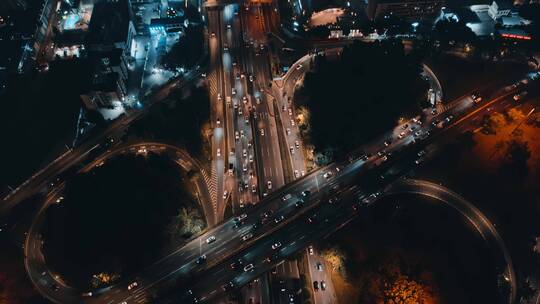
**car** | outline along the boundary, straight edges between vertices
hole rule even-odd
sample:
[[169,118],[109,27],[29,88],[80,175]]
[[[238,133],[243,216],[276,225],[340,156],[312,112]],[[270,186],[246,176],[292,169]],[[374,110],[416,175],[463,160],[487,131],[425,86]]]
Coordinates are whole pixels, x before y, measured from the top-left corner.
[[257,192],[257,188],[255,184],[253,184],[252,183],[251,188],[252,193],[256,193]]
[[246,96],[243,96],[242,100],[244,104],[246,104],[248,100]]
[[302,191],[301,194],[301,195],[305,197],[309,196],[311,192],[308,190],[304,190],[306,191]]
[[246,241],[253,237],[253,234],[251,233],[249,233],[247,234],[242,237],[243,242],[244,241]]
[[92,297],[93,295],[93,293],[91,292],[84,292],[83,294],[82,292],[82,297]]
[[211,236],[206,239],[206,243],[208,244],[213,243],[216,239],[216,237],[212,235],[213,236]]
[[236,90],[237,89],[233,88],[231,90],[232,95],[236,95]]
[[221,150],[219,147],[217,150],[217,157],[220,157],[221,155]]
[[427,153],[426,152],[425,150],[422,150],[418,152],[417,155],[419,157],[423,156]]
[[292,110],[291,108],[288,108],[288,115],[291,116],[293,115]]
[[386,154],[386,151],[384,150],[380,150],[382,151],[377,152],[377,155],[380,157]]
[[438,114],[438,111],[436,109],[432,109],[431,114],[434,115]]
[[416,131],[414,134],[415,137],[420,137],[422,133],[421,131]]
[[215,37],[216,36],[214,32],[212,32],[211,35],[211,37]]
[[478,103],[482,101],[482,97],[481,96],[478,92],[475,92],[471,94],[471,99],[472,99],[474,103]]
[[319,262],[317,262],[316,267],[317,270],[319,271],[323,271],[323,265]]
[[295,154],[295,151],[293,146],[290,146],[289,149],[291,154]]
[[247,150],[245,149],[244,148],[242,152],[243,156],[243,157],[247,157]]
[[219,124],[220,126],[220,118],[217,118],[216,122],[218,126]]
[[234,165],[231,163],[229,163],[228,174],[228,175],[232,176],[233,174]]
[[292,126],[295,126],[295,122],[294,119],[291,119],[290,122]]
[[239,107],[238,110],[238,114],[239,116],[243,115],[243,112],[242,107]]
[[128,290],[131,290],[137,287],[138,286],[138,282],[136,281],[133,282],[128,285]]
[[333,197],[329,199],[328,202],[329,204],[333,204],[333,203],[337,202],[337,198],[335,197]]
[[326,172],[323,174],[323,177],[327,179],[333,176],[333,173],[330,171]]
[[326,290],[326,284],[324,280],[323,279],[320,283],[320,287],[322,291]]
[[513,98],[514,101],[519,101],[523,99],[528,93],[527,91],[523,91],[523,92],[514,95]]
[[238,260],[230,264],[230,267],[233,269],[238,269],[238,267],[244,264],[243,260],[239,258]]
[[279,216],[274,219],[274,221],[276,224],[279,223],[284,220],[284,216],[282,215]]
[[302,68],[302,64],[299,64],[296,66],[296,70],[300,70]]
[[272,244],[271,248],[274,250],[275,250],[282,246],[281,242],[277,242],[273,244]]
[[289,135],[291,134],[291,132],[290,128],[287,128],[286,130],[286,134]]
[[417,165],[421,164],[424,160],[424,158],[419,158],[415,160],[415,164]]
[[301,177],[300,176],[300,172],[298,170],[294,170],[294,174],[295,178]]
[[399,139],[401,139],[405,136],[405,132],[400,132],[400,134],[398,136]]
[[253,271],[254,267],[255,266],[251,263],[247,265],[246,265],[243,270],[245,271],[243,272]]
[[230,50],[229,49],[227,44],[224,44],[223,50],[226,51]]
[[253,159],[253,155],[250,154],[248,160],[249,158],[249,162],[253,162],[254,160]]
[[391,140],[388,140],[384,142],[384,146],[387,147],[391,144]]
[[286,194],[286,195],[282,197],[282,201],[286,201],[292,197],[292,195],[290,194]]
[[241,215],[236,217],[235,220],[237,221],[241,221],[247,218],[248,215],[245,213],[241,214]]
[[228,191],[226,189],[223,194],[223,199],[226,199],[228,195]]
[[200,265],[201,264],[205,263],[207,259],[206,255],[202,255],[200,256],[199,256],[196,262],[196,264]]
[[313,223],[317,220],[318,216],[318,213],[316,213],[312,214],[312,215],[308,217],[307,222],[309,223]]
[[240,136],[238,131],[235,131],[235,139],[238,140],[239,140]]
[[261,128],[259,131],[260,131],[260,135],[263,136],[265,135],[264,129]]
[[253,78],[254,80],[253,75],[249,75],[249,81],[252,82],[253,82]]
[[314,249],[312,245],[309,245],[308,247],[308,251],[310,255],[314,255]]
[[242,172],[243,170],[243,172],[247,172],[247,168],[246,164],[243,164]]
[[267,181],[267,186],[270,191],[272,188],[272,183],[269,179],[269,181]]
[[295,202],[295,207],[298,208],[302,207],[304,203],[304,200],[299,200]]
[[227,283],[221,286],[221,287],[223,291],[228,291],[232,289],[233,287],[234,289],[234,283],[231,281]]
[[300,144],[299,141],[295,141],[295,145],[296,149],[299,149],[300,148]]
[[405,124],[401,126],[402,131],[403,130],[408,130],[406,129],[410,126],[407,124]]
[[313,283],[313,287],[315,291],[318,291],[319,289],[319,285],[318,281],[314,281]]
[[58,285],[53,283],[54,284],[52,284],[49,286],[51,290],[55,291],[56,292],[60,290],[58,289],[60,289]]

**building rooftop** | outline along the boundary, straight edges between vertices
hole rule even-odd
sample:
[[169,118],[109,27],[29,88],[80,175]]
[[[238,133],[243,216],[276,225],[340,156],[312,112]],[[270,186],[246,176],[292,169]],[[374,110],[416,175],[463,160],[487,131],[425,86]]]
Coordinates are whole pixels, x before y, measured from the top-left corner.
[[89,25],[89,32],[87,38],[88,43],[91,45],[99,44],[104,45],[111,45],[120,42],[125,42],[128,36],[129,24],[131,17],[131,12],[128,0],[116,0],[118,1],[99,2],[94,5],[91,19]]

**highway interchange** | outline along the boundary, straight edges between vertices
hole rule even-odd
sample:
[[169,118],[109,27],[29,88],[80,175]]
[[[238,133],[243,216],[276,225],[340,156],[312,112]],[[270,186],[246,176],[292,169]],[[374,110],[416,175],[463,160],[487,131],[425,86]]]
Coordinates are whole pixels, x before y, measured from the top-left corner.
[[[150,301],[177,302],[209,302],[221,298],[227,291],[241,288],[281,264],[285,276],[297,276],[294,265],[282,266],[298,252],[343,226],[380,197],[382,192],[425,159],[417,153],[434,153],[450,136],[471,130],[473,121],[487,112],[515,105],[512,96],[522,88],[502,88],[477,106],[468,95],[451,102],[444,113],[425,112],[421,121],[409,121],[406,129],[401,125],[362,147],[351,162],[336,163],[307,173],[302,143],[294,120],[295,114],[291,99],[298,79],[307,71],[313,54],[304,56],[280,79],[273,79],[270,50],[264,33],[275,30],[274,6],[265,4],[246,7],[235,5],[207,7],[210,70],[207,76],[211,95],[211,119],[213,127],[211,176],[216,181],[204,212],[211,228],[184,246],[164,257],[133,278],[127,278],[109,288],[94,291],[91,297],[83,297],[82,292],[65,285],[57,291],[50,290],[50,281],[42,278],[33,282],[46,297],[57,303],[146,303]],[[79,162],[102,142],[120,133],[132,122],[143,115],[143,111],[119,119],[103,133],[86,141],[37,174],[6,200],[2,207],[3,212],[29,195],[47,188],[59,173]],[[201,71],[194,71],[183,82],[173,81],[152,94],[150,104],[164,99],[171,89],[179,87],[198,77]],[[44,206],[55,202],[61,195],[61,185],[57,185],[47,196]],[[36,253],[34,259],[44,263],[37,238],[26,249]],[[253,297],[262,299],[264,284],[256,284]],[[41,276],[42,270],[26,266],[32,278]],[[280,302],[298,296],[289,287]],[[319,299],[317,303],[332,303],[332,292],[327,292],[329,299]],[[506,270],[511,284],[514,276],[511,268]],[[228,204],[233,217],[225,218]],[[329,49],[327,54],[335,54],[336,49]],[[135,289],[127,287],[137,281]],[[216,240],[207,242],[212,235]]]

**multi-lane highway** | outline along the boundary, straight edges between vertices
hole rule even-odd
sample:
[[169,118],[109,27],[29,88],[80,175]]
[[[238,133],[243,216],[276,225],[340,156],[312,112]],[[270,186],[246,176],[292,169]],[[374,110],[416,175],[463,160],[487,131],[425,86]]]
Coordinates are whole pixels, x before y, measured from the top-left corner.
[[[421,163],[424,159],[417,154],[435,135],[449,131],[460,132],[470,127],[469,122],[488,110],[513,104],[511,98],[516,89],[499,91],[487,102],[476,107],[468,96],[450,103],[445,113],[426,112],[422,121],[412,120],[360,148],[366,154],[348,163],[332,164],[307,174],[303,148],[296,123],[291,99],[298,79],[308,70],[312,55],[307,55],[295,64],[283,79],[274,81],[272,75],[271,52],[267,44],[266,33],[277,30],[272,5],[257,5],[249,7],[229,5],[208,7],[208,37],[210,53],[210,71],[208,75],[211,96],[212,144],[212,210],[207,219],[212,227],[202,235],[148,267],[135,277],[126,279],[109,288],[93,291],[92,296],[84,297],[80,291],[64,286],[56,290],[45,278],[37,279],[34,284],[41,284],[48,298],[59,303],[144,303],[160,299],[209,301],[251,282],[278,265],[276,272],[290,277],[299,276],[294,264],[282,262],[297,252],[352,220],[361,207],[373,203],[380,195],[381,190],[401,175],[388,173],[390,167],[406,163],[408,169],[416,162]],[[141,116],[141,112],[117,120],[108,130],[95,138],[87,141],[42,171],[6,200],[6,210],[32,193],[45,188],[61,171],[78,162],[107,137],[118,134],[130,123]],[[28,244],[29,256],[42,265],[45,260],[38,254],[39,239]],[[170,90],[179,86],[179,82],[172,82],[152,96],[152,101],[162,100]],[[61,193],[55,190],[48,194],[45,204],[54,203]],[[228,203],[235,217],[222,222]],[[259,289],[252,296],[262,299],[263,292]],[[33,267],[33,276],[39,277],[41,271]],[[292,298],[287,291],[283,300]],[[289,177],[283,168],[290,168]],[[188,77],[196,77],[198,73],[193,72]],[[313,275],[319,281],[323,280],[321,276]],[[258,281],[254,289],[262,286]]]
[[[422,123],[409,121],[406,131],[406,136],[400,136],[404,129],[400,126],[362,148],[370,157],[358,159],[349,164],[335,164],[313,171],[302,178],[283,187],[270,194],[260,203],[246,211],[246,216],[242,219],[233,218],[210,230],[192,242],[147,269],[139,277],[119,283],[103,294],[89,300],[88,302],[113,302],[131,301],[151,296],[165,285],[174,284],[179,278],[183,278],[181,288],[190,289],[193,297],[203,301],[215,298],[226,290],[243,286],[287,257],[316,240],[346,223],[352,215],[350,207],[360,201],[368,205],[378,198],[378,190],[398,176],[387,175],[384,179],[376,178],[386,173],[388,167],[402,161],[412,164],[416,157],[416,152],[423,147],[424,142],[446,130],[458,130],[484,111],[497,105],[512,102],[513,91],[498,91],[498,96],[479,106],[474,106],[469,96],[455,101],[451,112],[428,116]],[[126,286],[134,280],[138,281],[138,288],[129,291]],[[327,202],[335,196],[341,200],[338,205]],[[282,243],[278,250],[271,247],[278,240]],[[207,259],[198,265],[197,261],[203,253]],[[326,179],[323,175],[329,171],[333,172],[332,177]],[[385,147],[384,142],[393,137],[393,143]],[[208,243],[205,241],[212,235],[217,239]],[[414,125],[414,132],[409,130]]]

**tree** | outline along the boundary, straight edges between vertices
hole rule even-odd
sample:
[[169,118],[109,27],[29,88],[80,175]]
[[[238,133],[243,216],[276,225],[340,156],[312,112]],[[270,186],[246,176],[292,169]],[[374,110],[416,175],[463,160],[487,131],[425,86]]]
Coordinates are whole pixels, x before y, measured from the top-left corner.
[[435,33],[438,38],[446,45],[451,41],[467,42],[471,42],[476,40],[476,36],[473,31],[462,22],[458,22],[445,20],[440,20],[435,25]]
[[405,54],[401,42],[392,40],[379,43],[356,43],[343,49],[341,57],[333,62],[323,56],[316,57],[314,71],[306,74],[303,87],[300,92],[303,96],[297,101],[299,106],[305,106],[309,111],[310,141],[315,147],[315,152],[322,156],[328,157],[341,158],[361,144],[388,130],[394,126],[399,117],[408,112],[416,112],[427,91],[428,85],[420,76],[421,71],[420,62],[415,56]]
[[523,141],[519,139],[513,139],[506,143],[506,148],[503,160],[501,163],[500,169],[503,173],[508,175],[510,181],[518,182],[526,178],[529,172],[528,161],[531,156],[531,152],[527,142]]

